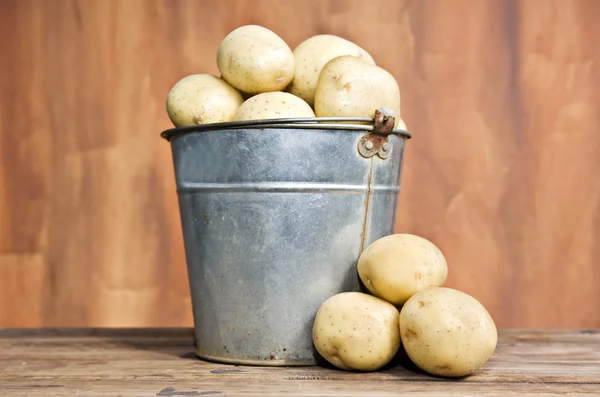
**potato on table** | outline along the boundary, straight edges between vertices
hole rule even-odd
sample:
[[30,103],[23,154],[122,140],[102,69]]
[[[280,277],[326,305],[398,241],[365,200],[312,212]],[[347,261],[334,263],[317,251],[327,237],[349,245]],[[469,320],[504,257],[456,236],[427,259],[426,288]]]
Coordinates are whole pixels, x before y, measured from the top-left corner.
[[235,29],[225,37],[221,43],[217,53],[217,64],[223,79],[236,88],[244,93],[251,94],[284,90],[293,78],[295,70],[295,63],[292,51],[282,38],[270,30],[261,26],[253,25],[247,25]]
[[357,292],[344,292],[336,295],[326,300],[318,310],[313,327],[313,342],[316,349],[328,362],[341,369],[348,370],[373,371],[378,369],[390,362],[397,352],[401,343],[398,323],[399,317],[398,310],[392,305],[374,296]]
[[287,89],[291,93],[305,100],[309,105],[313,106],[315,93],[320,73],[326,63],[339,56],[347,55],[356,57],[374,65],[375,63],[370,54],[362,48],[355,44],[347,40],[337,36],[329,34],[322,34],[308,38],[297,46],[293,52],[295,60],[295,75]]
[[395,127],[399,124],[401,116],[400,109],[400,89],[394,77],[384,69],[373,64],[353,56],[340,56],[329,61],[323,68],[320,74],[315,93],[314,104],[315,113],[319,117],[374,117],[376,108],[385,107],[393,110],[396,118]]
[[394,234],[380,238],[368,246],[360,256],[357,267],[360,278],[364,285],[372,294],[398,306],[402,305],[413,295],[423,288],[443,285],[447,279],[448,269],[446,261],[442,253],[433,243],[422,237],[410,234]]
[[431,287],[418,292],[405,303],[400,313],[400,327],[403,346],[412,362],[421,369],[433,375],[449,377],[460,377],[472,374],[490,359],[496,347],[497,341],[497,329],[491,316],[481,303],[466,293],[453,289],[441,287]]
[[195,74],[184,77],[174,85],[167,96],[166,107],[169,117],[176,127],[188,126],[192,125],[231,121],[236,111],[243,101],[241,94],[222,79],[208,74]]

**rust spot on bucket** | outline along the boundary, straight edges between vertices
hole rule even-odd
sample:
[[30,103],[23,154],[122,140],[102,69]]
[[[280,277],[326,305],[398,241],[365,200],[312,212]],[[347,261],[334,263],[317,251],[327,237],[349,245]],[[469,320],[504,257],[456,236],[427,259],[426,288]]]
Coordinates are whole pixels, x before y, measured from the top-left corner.
[[362,231],[360,237],[361,239],[359,256],[364,250],[367,236],[368,218],[370,206],[370,202],[372,191],[372,186],[371,188],[373,173],[373,160],[372,158],[368,161],[370,162],[369,167],[369,172],[367,182],[367,188],[366,197],[364,203],[365,211],[364,215]]
[[391,110],[383,108],[380,108],[375,110],[375,117],[373,133],[379,135],[389,135],[392,131],[394,127],[395,123],[395,116]]
[[375,150],[379,151],[379,150],[384,144],[389,142],[389,140],[388,136],[373,134],[371,134],[369,139],[373,144]]
[[395,117],[392,110],[383,108],[380,108],[375,111],[374,123],[372,132],[362,137],[358,145],[359,153],[364,157],[369,158],[377,154],[380,158],[385,159],[391,154],[391,145],[389,140],[389,136],[393,131],[395,123]]

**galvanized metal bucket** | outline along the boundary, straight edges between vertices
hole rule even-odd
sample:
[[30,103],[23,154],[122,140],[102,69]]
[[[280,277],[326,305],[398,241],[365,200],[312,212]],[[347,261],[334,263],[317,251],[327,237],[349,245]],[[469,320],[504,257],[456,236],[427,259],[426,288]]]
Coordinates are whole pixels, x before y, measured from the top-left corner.
[[319,306],[328,298],[340,292],[359,290],[356,264],[362,249],[378,238],[393,233],[395,215],[405,140],[411,136],[404,130],[383,130],[375,119],[353,118],[298,118],[209,124],[172,129],[161,133],[171,144],[193,308],[197,355],[205,360],[244,365],[284,366],[316,364],[317,356],[312,343],[312,324]]

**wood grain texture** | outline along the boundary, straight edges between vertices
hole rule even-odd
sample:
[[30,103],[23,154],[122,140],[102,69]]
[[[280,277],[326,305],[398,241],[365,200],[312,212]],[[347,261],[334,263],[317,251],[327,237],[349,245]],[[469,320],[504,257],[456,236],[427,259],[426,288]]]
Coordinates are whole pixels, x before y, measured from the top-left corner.
[[170,126],[163,104],[170,87],[183,76],[198,72],[217,73],[215,54],[222,37],[241,24],[261,24],[276,31],[293,47],[312,34],[334,33],[360,44],[397,78],[401,86],[403,118],[414,135],[407,149],[396,230],[419,234],[437,243],[451,265],[448,285],[471,293],[487,306],[500,327],[599,327],[600,233],[600,49],[595,38],[600,36],[600,2],[594,0],[484,1],[337,0],[175,1],[159,0],[0,0],[0,205],[0,326],[190,326],[192,318],[169,145],[157,135]]
[[590,396],[600,394],[600,332],[586,331],[501,331],[498,346],[493,357],[474,375],[456,380],[434,377],[420,372],[400,355],[396,361],[380,371],[371,373],[348,372],[329,367],[318,366],[282,368],[251,367],[215,364],[197,359],[193,352],[193,333],[188,329],[99,329],[76,330],[64,329],[22,330],[0,330],[0,394],[18,397],[77,395],[84,396],[220,396],[330,396],[414,395],[419,396],[555,396],[561,395]]

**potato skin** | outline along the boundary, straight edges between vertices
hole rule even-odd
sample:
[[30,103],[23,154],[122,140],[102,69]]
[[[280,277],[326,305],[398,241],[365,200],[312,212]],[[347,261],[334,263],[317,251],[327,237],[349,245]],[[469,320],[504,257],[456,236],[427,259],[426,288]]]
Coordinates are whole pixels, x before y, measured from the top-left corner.
[[424,371],[434,375],[448,377],[463,377],[474,373],[492,357],[497,344],[497,330],[494,322],[487,310],[476,299],[465,293],[457,290],[443,287],[432,287],[420,291],[408,300],[402,308],[400,316],[400,325],[402,341],[404,348],[412,362]]
[[395,127],[399,129],[407,131],[407,127],[403,119],[399,118],[397,125]]
[[301,99],[287,92],[269,92],[256,95],[246,100],[238,109],[233,118],[233,121],[283,118],[302,117],[315,117],[314,113],[308,104]]
[[429,287],[444,285],[448,274],[447,263],[442,253],[433,243],[422,237],[410,234],[394,234],[380,238],[368,246],[360,256],[357,267],[359,276],[366,288],[374,295],[398,306],[404,304],[409,298],[420,290]]
[[366,62],[375,65],[375,62],[370,54],[365,50],[356,44],[337,36],[329,34],[322,34],[308,38],[297,46],[293,52],[295,60],[295,75],[287,89],[287,91],[305,100],[310,106],[314,106],[314,101],[315,93],[320,73],[326,63],[339,56],[347,55],[359,58]]
[[209,123],[230,121],[243,101],[241,94],[222,79],[208,74],[195,74],[184,77],[174,85],[167,96],[166,107],[169,117],[174,125],[178,127]]
[[217,52],[217,64],[223,79],[238,90],[251,95],[260,93],[284,90],[293,78],[295,70],[295,61],[292,51],[282,38],[269,29],[256,25],[246,25],[238,28],[229,33],[222,41]]
[[323,68],[320,74],[315,94],[314,105],[315,112],[318,117],[374,117],[376,108],[385,107],[394,111],[396,120],[394,124],[397,128],[401,117],[400,106],[401,106],[400,91],[398,84],[393,76],[381,67],[374,65],[352,56],[340,56],[329,61]]
[[401,344],[398,322],[399,318],[399,311],[394,306],[376,297],[358,292],[345,292],[333,296],[325,301],[318,310],[313,327],[313,342],[316,349],[328,362],[341,369],[363,371],[375,371],[390,362],[397,352]]

